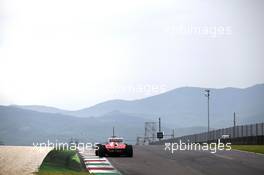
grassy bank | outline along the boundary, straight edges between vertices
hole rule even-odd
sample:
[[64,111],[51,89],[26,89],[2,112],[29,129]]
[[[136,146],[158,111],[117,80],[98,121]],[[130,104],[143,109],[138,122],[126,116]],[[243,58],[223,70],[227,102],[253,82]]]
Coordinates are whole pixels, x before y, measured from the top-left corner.
[[264,145],[232,145],[232,147],[231,145],[232,149],[238,150],[251,152],[264,154]]
[[53,150],[49,152],[49,153],[45,158],[42,164],[39,169],[39,173],[38,171],[37,175],[88,175],[89,173],[85,171],[77,154],[76,151],[68,150]]

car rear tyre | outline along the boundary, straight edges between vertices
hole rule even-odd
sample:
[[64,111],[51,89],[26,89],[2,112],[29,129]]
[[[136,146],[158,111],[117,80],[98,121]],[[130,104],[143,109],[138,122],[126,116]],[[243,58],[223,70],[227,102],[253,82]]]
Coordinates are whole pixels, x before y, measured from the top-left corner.
[[128,158],[129,157],[133,157],[133,149],[132,145],[127,145],[127,149],[126,147],[127,153]]
[[104,145],[99,145],[98,154],[99,157],[105,157],[105,149]]

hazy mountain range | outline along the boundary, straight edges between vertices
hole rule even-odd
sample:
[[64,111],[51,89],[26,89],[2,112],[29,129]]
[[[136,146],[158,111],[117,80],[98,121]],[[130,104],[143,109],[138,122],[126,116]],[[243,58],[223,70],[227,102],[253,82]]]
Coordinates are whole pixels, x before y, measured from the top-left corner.
[[[20,144],[25,145],[30,144],[34,141],[44,141],[48,139],[68,140],[72,137],[85,141],[103,141],[110,135],[112,126],[115,126],[118,134],[123,136],[129,140],[135,141],[137,135],[142,137],[144,133],[144,121],[157,121],[158,117],[162,117],[162,125],[164,130],[170,134],[172,128],[175,128],[175,135],[182,135],[205,131],[207,123],[207,100],[204,94],[204,88],[190,87],[181,87],[162,94],[142,99],[129,101],[123,100],[114,100],[103,102],[91,107],[79,110],[73,111],[62,110],[57,108],[44,106],[20,106],[16,105],[8,106],[0,106],[0,140],[7,144]],[[211,128],[228,127],[232,125],[233,119],[233,113],[237,112],[237,120],[238,124],[264,122],[264,83],[243,89],[235,88],[211,89],[210,104],[210,108]]]

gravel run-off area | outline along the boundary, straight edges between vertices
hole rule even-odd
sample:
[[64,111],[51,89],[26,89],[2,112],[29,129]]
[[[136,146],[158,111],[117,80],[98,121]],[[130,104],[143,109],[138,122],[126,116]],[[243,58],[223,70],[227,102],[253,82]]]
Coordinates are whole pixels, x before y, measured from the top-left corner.
[[28,175],[33,174],[33,173],[38,171],[38,169],[42,162],[45,157],[51,149],[51,148],[38,147],[26,146],[0,146],[0,175]]

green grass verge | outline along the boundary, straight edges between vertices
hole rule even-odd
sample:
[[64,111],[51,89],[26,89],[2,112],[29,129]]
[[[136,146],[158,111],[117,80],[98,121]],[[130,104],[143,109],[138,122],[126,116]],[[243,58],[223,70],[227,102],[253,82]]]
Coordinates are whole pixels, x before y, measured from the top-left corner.
[[86,171],[84,169],[82,165],[78,155],[77,155],[76,151],[68,150],[57,150],[53,149],[55,150],[50,151],[43,161],[41,167],[40,165],[39,172],[38,171],[37,175],[88,175],[90,174]]
[[232,149],[246,151],[251,152],[264,154],[264,145],[231,145]]
[[38,171],[38,175],[89,175],[89,173],[88,172],[80,171],[80,172],[58,166],[43,165],[39,172]]

